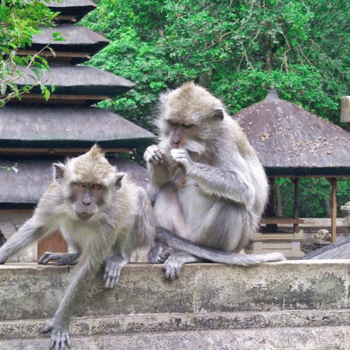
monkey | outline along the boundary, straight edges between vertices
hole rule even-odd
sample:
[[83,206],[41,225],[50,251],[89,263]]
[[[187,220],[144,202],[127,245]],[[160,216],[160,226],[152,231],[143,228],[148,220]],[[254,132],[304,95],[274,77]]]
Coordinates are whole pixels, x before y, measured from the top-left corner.
[[154,204],[154,212],[156,223],[156,245],[149,251],[148,260],[152,263],[164,263],[166,278],[172,280],[178,277],[184,264],[208,260],[214,262],[238,265],[251,265],[265,262],[286,260],[282,253],[242,255],[238,252],[244,248],[257,228],[268,197],[268,181],[262,165],[243,131],[238,124],[226,111],[224,104],[207,90],[191,81],[174,90],[170,90],[160,95],[157,115],[155,123],[158,129],[158,144],[149,146],[144,153],[144,157],[150,177],[151,185],[148,190],[150,198]]
[[106,288],[112,288],[118,281],[122,268],[128,263],[132,252],[153,242],[155,227],[151,204],[145,190],[133,183],[127,174],[119,172],[108,161],[99,147],[95,144],[88,152],[75,158],[68,159],[65,163],[53,163],[53,179],[48,188],[41,198],[32,216],[0,249],[0,263],[3,264],[11,256],[29,244],[37,240],[47,233],[59,229],[67,240],[77,249],[77,253],[47,253],[40,259],[39,263],[46,264],[50,261],[60,264],[77,263],[73,277],[59,306],[51,321],[43,327],[42,332],[46,333],[51,331],[50,349],[63,350],[67,347],[71,348],[71,341],[68,333],[71,314],[70,309],[85,287],[101,266],[105,263],[104,280]]

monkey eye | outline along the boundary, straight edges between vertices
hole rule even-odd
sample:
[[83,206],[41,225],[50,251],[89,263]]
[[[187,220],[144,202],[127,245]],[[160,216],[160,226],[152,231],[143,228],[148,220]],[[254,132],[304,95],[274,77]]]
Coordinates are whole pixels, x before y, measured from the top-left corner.
[[87,186],[83,183],[79,182],[74,184],[76,185],[75,186],[82,188],[85,188]]
[[190,129],[194,127],[194,125],[192,124],[183,124],[183,127],[186,129]]
[[169,120],[167,121],[169,125],[170,126],[175,128],[179,126],[180,125],[176,122]]
[[91,188],[95,190],[99,190],[103,189],[103,186],[99,184],[93,184]]

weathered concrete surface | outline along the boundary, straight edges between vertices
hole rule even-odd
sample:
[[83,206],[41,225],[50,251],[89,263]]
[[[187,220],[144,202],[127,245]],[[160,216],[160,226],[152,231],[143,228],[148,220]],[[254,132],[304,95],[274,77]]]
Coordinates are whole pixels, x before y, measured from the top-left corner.
[[[104,290],[101,272],[73,308],[75,316],[70,329],[75,349],[233,349],[350,349],[350,317],[349,260],[334,261],[300,261],[266,264],[249,268],[224,266],[217,264],[195,264],[186,266],[179,280],[171,282],[165,280],[161,265],[130,264],[123,271],[119,283],[114,290]],[[72,271],[70,267],[46,267],[33,264],[12,264],[0,266],[0,350],[48,349],[48,336],[40,335],[40,329],[53,315],[69,281]]]
[[[342,326],[335,329],[331,327],[309,328],[294,328],[270,329],[226,330],[200,331],[157,333],[152,334],[142,333],[137,334],[116,336],[117,335],[85,337],[73,338],[72,343],[74,350],[255,350],[343,350],[348,350],[350,342],[349,330],[347,326]],[[49,340],[47,337],[44,339],[29,339],[5,341],[0,341],[0,350],[48,350]]]

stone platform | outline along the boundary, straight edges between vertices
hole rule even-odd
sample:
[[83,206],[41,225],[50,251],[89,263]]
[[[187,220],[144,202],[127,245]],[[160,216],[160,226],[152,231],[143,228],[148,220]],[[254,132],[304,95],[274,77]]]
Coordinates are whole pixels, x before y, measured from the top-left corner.
[[[350,349],[350,291],[349,284],[350,260],[334,261],[289,261],[250,267],[230,267],[218,264],[193,264],[185,267],[183,273],[178,280],[171,282],[165,280],[161,265],[130,264],[123,271],[118,285],[112,290],[104,290],[101,273],[92,281],[84,295],[74,306],[74,315],[70,331],[74,350],[84,350],[145,349],[149,350],[212,349],[255,350],[276,349],[315,350]],[[53,315],[69,281],[72,271],[71,267],[40,266],[35,264],[8,264],[0,266],[0,350],[48,350],[49,336],[40,334],[40,329]]]

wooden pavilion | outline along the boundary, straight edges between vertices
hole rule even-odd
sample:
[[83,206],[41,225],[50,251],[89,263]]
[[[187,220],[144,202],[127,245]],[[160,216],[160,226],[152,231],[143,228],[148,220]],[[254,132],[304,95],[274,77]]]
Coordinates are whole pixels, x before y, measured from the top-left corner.
[[[50,65],[50,71],[44,71],[40,79],[41,83],[47,86],[55,85],[55,89],[49,100],[45,101],[37,86],[24,95],[21,101],[14,99],[0,110],[0,180],[2,185],[0,189],[0,228],[7,238],[14,232],[6,231],[11,223],[15,230],[21,225],[24,219],[32,214],[33,208],[45,190],[52,176],[52,162],[64,161],[66,157],[84,153],[96,142],[110,155],[109,160],[121,170],[130,172],[138,184],[144,185],[147,180],[146,170],[132,162],[124,161],[114,156],[119,153],[132,153],[134,148],[151,143],[155,137],[152,133],[109,111],[90,106],[100,101],[113,98],[133,88],[135,84],[128,80],[98,69],[76,65],[87,60],[108,44],[108,39],[81,26],[73,25],[97,6],[90,0],[66,0],[62,2],[53,2],[48,5],[53,11],[60,11],[55,28],[51,29],[43,28],[43,33],[34,36],[32,46],[18,51],[20,55],[34,54],[45,48],[48,42],[56,54],[47,49],[40,53],[47,58]],[[56,232],[39,242],[38,257],[46,250],[57,251],[67,251],[67,246],[60,235]],[[29,68],[16,82],[19,86],[36,83],[38,78]],[[67,40],[58,42],[52,40],[53,31],[59,31]],[[16,165],[20,172],[7,172],[4,167]],[[36,260],[35,252],[27,260]]]
[[290,177],[294,183],[295,189],[294,218],[275,217],[274,212],[274,200],[272,191],[265,217],[261,221],[262,225],[268,225],[293,224],[294,228],[294,235],[298,233],[300,221],[298,210],[298,185],[301,177],[323,177],[328,178],[332,186],[332,242],[336,241],[337,198],[336,200],[337,178],[350,176],[350,133],[339,127],[315,115],[292,103],[279,99],[276,89],[272,88],[264,100],[244,109],[234,116],[244,130],[249,140],[257,152],[272,186],[276,177]]

